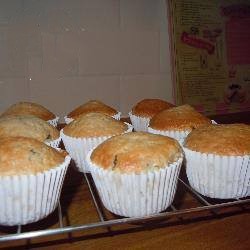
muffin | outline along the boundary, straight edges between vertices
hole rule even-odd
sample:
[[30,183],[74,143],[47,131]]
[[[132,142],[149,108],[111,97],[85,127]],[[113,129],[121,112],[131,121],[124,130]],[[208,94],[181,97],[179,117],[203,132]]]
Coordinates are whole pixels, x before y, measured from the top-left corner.
[[228,199],[231,198],[241,198],[250,195],[250,189],[249,185],[250,181],[250,126],[243,124],[231,124],[227,125],[211,125],[193,130],[187,137],[184,144],[184,148],[186,159],[186,168],[187,176],[191,186],[197,191],[203,195],[212,198]]
[[56,128],[45,121],[39,118],[34,116],[25,115],[22,115],[18,116],[5,116],[1,118],[0,119],[0,138],[3,137],[17,137],[19,136],[33,138],[41,142],[45,142],[48,145],[54,147],[58,147],[60,143],[61,140],[59,131]]
[[66,125],[81,115],[89,113],[94,112],[102,113],[112,117],[118,120],[120,120],[120,117],[121,113],[117,111],[113,108],[105,104],[100,101],[96,100],[91,100],[78,107],[72,111],[64,117]]
[[178,142],[174,139],[160,135],[156,135],[144,132],[132,132],[126,134],[115,136],[102,143],[93,150],[89,152],[87,159],[94,181],[104,206],[110,211],[120,216],[133,217],[145,216],[161,212],[167,208],[173,201],[177,185],[177,181],[183,158],[183,153],[181,147]]
[[163,100],[157,99],[143,99],[135,105],[129,113],[129,116],[135,131],[147,131],[150,119],[155,115],[164,110],[169,108],[174,107],[174,105]]
[[185,138],[193,129],[211,124],[211,121],[206,117],[198,112],[192,107],[189,105],[183,105],[165,110],[164,110],[153,117],[150,121],[148,129],[148,132],[156,134],[160,134],[168,136],[177,139],[181,144]]
[[80,116],[64,127],[61,131],[61,136],[66,149],[70,155],[74,160],[79,171],[84,172],[90,172],[86,163],[86,156],[87,152],[108,138],[112,136],[132,131],[132,127],[130,124],[124,123],[109,116],[101,113],[88,113]]
[[8,108],[5,112],[2,113],[0,117],[12,115],[32,115],[37,117],[50,123],[52,125],[56,127],[59,119],[59,117],[56,117],[54,114],[44,107],[42,105],[30,102],[20,102],[15,104],[14,104]]
[[0,224],[9,226],[16,225],[22,225],[38,221],[38,220],[42,219],[54,211],[58,203],[65,174],[70,161],[70,157],[66,156],[55,149],[47,145],[32,138],[20,137],[5,137],[0,139],[0,195],[1,199],[0,208]]

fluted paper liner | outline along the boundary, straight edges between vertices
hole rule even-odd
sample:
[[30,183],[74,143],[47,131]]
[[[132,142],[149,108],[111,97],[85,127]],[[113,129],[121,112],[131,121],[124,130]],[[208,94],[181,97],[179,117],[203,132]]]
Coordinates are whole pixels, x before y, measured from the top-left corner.
[[148,131],[148,127],[150,120],[150,118],[144,117],[140,117],[132,114],[132,112],[129,112],[129,115],[130,119],[135,131],[142,131],[146,132]]
[[[154,134],[158,134],[170,137],[176,139],[182,146],[185,140],[185,139],[192,130],[183,130],[179,131],[171,130],[156,130],[150,127],[148,127],[148,132]],[[218,123],[213,120],[211,120],[211,124],[216,124]]]
[[75,119],[65,116],[64,119],[65,123],[68,124],[74,120]]
[[191,130],[176,131],[172,130],[165,131],[161,130],[157,130],[153,129],[150,127],[148,127],[148,132],[153,134],[157,134],[167,136],[175,139],[182,145],[184,141],[187,136],[191,131]]
[[140,217],[158,213],[164,210],[172,204],[176,191],[178,178],[183,158],[180,158],[177,162],[158,170],[154,170],[138,174],[132,173],[121,173],[116,171],[106,170],[93,164],[90,159],[91,151],[87,155],[87,161],[89,165],[93,179],[103,204],[108,210],[117,215],[128,217]]
[[121,112],[119,112],[111,117],[115,118],[113,119],[120,120],[121,114]]
[[60,137],[54,140],[49,141],[45,141],[45,145],[46,143],[47,145],[52,147],[55,148],[59,148],[59,147],[61,140],[61,136],[58,136]]
[[0,195],[1,199],[0,206],[0,225],[14,226],[15,225],[24,225],[30,223],[35,222],[44,218],[54,211],[58,204],[62,186],[67,169],[70,161],[70,157],[66,155],[65,161],[58,166],[49,170],[39,173],[33,175],[7,176],[0,177]]
[[55,127],[57,127],[59,119],[58,115],[56,118],[46,121],[51,125]]
[[[74,120],[73,118],[65,116],[64,119],[66,124],[68,124]],[[111,116],[113,118],[117,120],[120,120],[121,114],[121,112],[117,112],[115,115]]]
[[[81,172],[85,172],[86,173],[90,172],[86,161],[86,156],[89,151],[90,150],[97,146],[109,138],[113,136],[113,135],[108,136],[96,137],[77,138],[65,135],[63,132],[63,128],[60,132],[61,136],[62,139],[67,152],[68,152],[74,161],[75,161],[77,169]],[[132,125],[125,123],[128,127],[128,130],[123,133],[131,132],[133,129]]]
[[221,156],[213,154],[208,154],[196,152],[191,150],[184,147],[184,150],[186,158],[186,171],[189,182],[192,188],[203,195],[212,198],[226,199],[235,198],[242,198],[248,196],[250,193],[250,155],[240,156]]

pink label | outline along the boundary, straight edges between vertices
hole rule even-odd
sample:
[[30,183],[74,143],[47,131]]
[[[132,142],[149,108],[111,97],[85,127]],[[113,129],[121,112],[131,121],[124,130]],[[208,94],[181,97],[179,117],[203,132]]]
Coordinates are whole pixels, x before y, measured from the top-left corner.
[[206,50],[209,54],[213,54],[215,49],[214,45],[204,40],[188,34],[189,33],[183,32],[181,36],[181,41],[186,44],[193,47]]
[[232,18],[226,22],[226,38],[227,56],[228,64],[234,65],[237,64],[239,65],[250,64],[250,18]]

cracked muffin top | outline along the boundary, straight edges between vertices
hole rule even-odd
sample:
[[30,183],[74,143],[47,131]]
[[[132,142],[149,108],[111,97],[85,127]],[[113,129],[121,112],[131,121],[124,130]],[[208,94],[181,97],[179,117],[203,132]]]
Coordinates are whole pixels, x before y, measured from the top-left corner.
[[109,136],[114,135],[121,134],[127,131],[128,129],[128,125],[121,121],[119,121],[107,115],[100,113],[88,113],[80,116],[69,124],[64,127],[63,132],[64,134],[69,136],[78,138],[85,137],[90,137]]
[[30,102],[21,102],[14,104],[7,109],[4,113],[2,113],[0,117],[11,115],[32,115],[37,117],[46,121],[56,118],[56,117],[54,114],[44,107],[42,105]]
[[164,168],[170,164],[175,162],[183,156],[181,147],[178,142],[174,139],[165,136],[152,134],[144,132],[131,132],[125,134],[112,137],[101,144],[93,151],[90,158],[92,163],[96,165],[101,168],[113,171],[119,171],[125,173],[139,173],[145,171]]
[[47,145],[32,138],[20,137],[7,137],[3,138],[0,138],[0,176],[10,176],[19,175],[34,174],[46,171],[59,165],[63,163],[65,158],[65,152],[60,152],[53,148],[48,146]]
[[211,124],[211,123],[210,119],[200,113],[194,109],[194,108],[189,105],[184,105],[176,107],[175,107],[165,110],[162,111],[156,115],[150,120],[149,127],[156,130],[172,130],[176,131],[181,130],[188,130],[190,131],[195,128],[202,126]]
[[155,115],[161,111],[174,107],[176,106],[172,104],[160,99],[143,99],[135,105],[132,109],[131,113],[134,115],[147,118],[151,118]]
[[42,142],[49,142],[53,140],[58,139],[60,135],[59,131],[56,128],[45,121],[39,118],[34,116],[25,115],[22,115],[18,116],[8,116],[0,118],[0,138],[3,137],[17,137],[19,136],[33,138],[38,140]]
[[91,100],[78,107],[72,111],[67,115],[67,117],[75,119],[80,115],[92,112],[97,112],[102,113],[107,115],[112,116],[118,113],[115,109],[105,104],[100,101],[96,100]]
[[216,125],[211,125],[193,130],[187,137],[184,144],[185,147],[191,150],[203,153],[209,153],[228,156],[235,156],[250,155],[250,126],[245,124],[220,124]]

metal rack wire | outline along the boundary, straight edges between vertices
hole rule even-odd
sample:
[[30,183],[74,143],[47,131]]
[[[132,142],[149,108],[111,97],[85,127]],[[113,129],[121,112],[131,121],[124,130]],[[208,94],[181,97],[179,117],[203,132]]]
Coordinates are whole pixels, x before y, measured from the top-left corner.
[[94,184],[90,174],[84,174],[85,179],[94,205],[100,221],[79,225],[64,226],[63,221],[62,207],[60,201],[57,210],[59,227],[57,228],[41,230],[37,230],[26,232],[22,232],[22,226],[17,226],[16,233],[9,234],[0,236],[0,243],[10,241],[28,239],[35,238],[45,236],[49,236],[68,233],[102,227],[110,228],[112,226],[123,224],[144,222],[148,220],[160,219],[172,217],[179,217],[188,214],[193,214],[204,211],[209,211],[215,214],[217,210],[222,208],[236,206],[242,206],[245,204],[250,204],[250,197],[242,199],[237,199],[228,201],[224,201],[217,203],[211,203],[208,198],[202,196],[190,187],[188,183],[183,179],[179,178],[179,185],[182,185],[184,189],[188,192],[198,201],[200,205],[195,207],[182,209],[178,209],[173,205],[165,212],[160,213],[148,216],[135,218],[124,218],[106,219],[103,212],[103,208],[101,204]]

